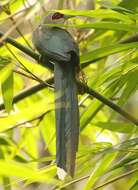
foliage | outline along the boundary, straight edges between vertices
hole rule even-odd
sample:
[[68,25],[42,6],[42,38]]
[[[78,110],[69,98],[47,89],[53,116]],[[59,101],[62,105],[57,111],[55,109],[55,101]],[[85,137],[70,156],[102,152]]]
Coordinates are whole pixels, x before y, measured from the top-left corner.
[[[0,124],[0,185],[4,190],[21,189],[22,184],[25,189],[41,189],[44,187],[50,189],[82,189],[86,190],[95,189],[101,189],[106,190],[109,184],[111,190],[114,189],[136,190],[138,185],[138,140],[137,135],[138,129],[136,123],[127,117],[122,117],[120,111],[113,110],[110,102],[118,105],[118,108],[127,112],[134,118],[138,115],[136,95],[138,87],[138,34],[138,27],[137,23],[138,19],[138,5],[137,0],[108,0],[104,1],[100,0],[89,0],[85,1],[81,0],[60,0],[56,1],[40,0],[36,1],[20,0],[4,0],[0,2],[1,13],[0,14],[1,30],[4,34],[1,39],[0,58],[0,81],[1,85]],[[40,21],[40,17],[45,15],[48,10],[57,9],[66,14],[70,14],[76,16],[68,23],[64,25],[75,37],[80,49],[80,57],[82,70],[82,74],[89,87],[100,93],[101,97],[106,97],[109,102],[109,106],[88,94],[83,94],[79,95],[80,116],[80,141],[76,164],[76,172],[73,179],[67,176],[64,181],[60,181],[56,176],[55,153],[55,145],[54,96],[51,79],[53,72],[39,64],[37,64],[33,58],[38,59],[38,55],[34,53],[34,49],[31,41],[32,31]],[[30,56],[24,53],[20,46],[17,48],[5,41],[9,35],[19,43],[33,51]],[[42,84],[43,88],[35,90],[38,83]],[[78,183],[83,180],[83,186]],[[2,107],[4,102],[5,109]]]

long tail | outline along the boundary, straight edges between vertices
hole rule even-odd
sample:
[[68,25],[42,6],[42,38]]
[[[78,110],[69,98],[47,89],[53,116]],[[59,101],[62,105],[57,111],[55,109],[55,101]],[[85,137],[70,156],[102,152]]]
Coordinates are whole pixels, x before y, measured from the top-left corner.
[[78,148],[79,128],[79,110],[78,105],[77,90],[77,86],[75,76],[75,63],[73,64],[65,63],[64,65],[61,63],[55,63],[55,90],[56,96],[55,94],[56,114],[56,162],[58,167],[64,169],[69,175],[73,176],[75,167],[76,152]]

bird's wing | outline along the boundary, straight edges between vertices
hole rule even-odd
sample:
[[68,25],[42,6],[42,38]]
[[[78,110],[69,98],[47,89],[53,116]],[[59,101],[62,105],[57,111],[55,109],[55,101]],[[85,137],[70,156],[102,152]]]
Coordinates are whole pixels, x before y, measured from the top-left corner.
[[76,52],[74,53],[79,54],[78,52],[78,48],[72,37],[66,30],[59,28],[48,28],[42,27],[41,30],[43,30],[42,33],[39,34],[40,37],[38,41],[38,38],[36,43],[35,40],[35,33],[33,42],[34,40],[35,45],[39,51],[40,51],[42,55],[45,55],[54,60],[65,61],[70,61],[71,57],[70,52]]

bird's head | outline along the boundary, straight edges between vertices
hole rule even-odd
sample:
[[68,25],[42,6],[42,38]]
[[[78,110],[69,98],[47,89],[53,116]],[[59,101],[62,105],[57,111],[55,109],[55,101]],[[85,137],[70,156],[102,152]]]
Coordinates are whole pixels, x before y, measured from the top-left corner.
[[68,15],[57,12],[52,12],[54,13],[50,13],[44,18],[43,23],[44,24],[62,24],[68,19],[74,16],[70,15]]

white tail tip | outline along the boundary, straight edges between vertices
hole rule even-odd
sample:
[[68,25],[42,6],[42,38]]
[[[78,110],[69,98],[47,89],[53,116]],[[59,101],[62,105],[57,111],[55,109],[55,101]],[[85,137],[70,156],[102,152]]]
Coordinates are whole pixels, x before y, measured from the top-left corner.
[[67,174],[67,172],[63,169],[58,167],[57,169],[57,173],[58,177],[60,180],[64,180]]

